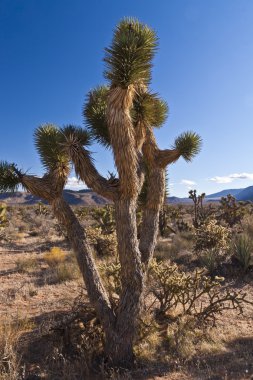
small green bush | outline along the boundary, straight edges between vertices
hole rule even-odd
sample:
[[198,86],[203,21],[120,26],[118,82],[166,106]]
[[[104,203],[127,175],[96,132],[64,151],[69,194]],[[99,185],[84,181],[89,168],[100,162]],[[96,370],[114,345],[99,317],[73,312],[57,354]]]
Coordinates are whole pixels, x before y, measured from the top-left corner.
[[252,263],[253,243],[252,239],[251,239],[246,235],[240,235],[235,238],[235,239],[232,246],[233,253],[235,258],[238,262],[241,267],[242,267],[243,271],[247,271]]

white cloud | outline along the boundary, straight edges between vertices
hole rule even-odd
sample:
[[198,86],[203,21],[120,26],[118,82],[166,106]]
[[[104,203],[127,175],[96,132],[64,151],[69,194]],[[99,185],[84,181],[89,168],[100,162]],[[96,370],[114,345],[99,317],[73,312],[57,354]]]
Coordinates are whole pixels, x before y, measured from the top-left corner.
[[87,187],[85,183],[81,181],[79,181],[76,177],[72,176],[74,177],[69,177],[67,183],[65,187],[66,187],[66,189],[76,190],[87,189]]
[[181,180],[180,184],[185,185],[189,191],[190,190],[193,189],[193,188],[196,184],[197,183],[191,180],[188,180],[184,179],[182,180]]
[[182,181],[181,179],[181,184],[188,186],[196,185],[196,182],[195,182],[191,180],[187,180],[183,179]]
[[210,182],[211,181],[222,184],[234,182],[232,181],[239,179],[244,179],[253,180],[253,173],[235,173],[227,176],[216,176],[212,178],[210,178]]

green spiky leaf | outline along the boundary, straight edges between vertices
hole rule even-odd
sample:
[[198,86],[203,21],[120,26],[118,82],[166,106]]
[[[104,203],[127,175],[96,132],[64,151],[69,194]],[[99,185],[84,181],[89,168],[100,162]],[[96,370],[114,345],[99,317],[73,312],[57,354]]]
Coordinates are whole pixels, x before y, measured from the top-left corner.
[[105,77],[110,80],[112,85],[125,88],[132,84],[140,82],[145,84],[149,84],[151,77],[152,60],[158,44],[156,33],[146,25],[141,23],[135,19],[127,18],[120,22],[116,29],[115,29],[112,43],[109,48],[105,49],[106,53],[104,60],[106,63]]
[[132,112],[131,112],[134,122],[135,126],[139,120],[144,122],[145,124],[150,126],[159,128],[163,125],[168,115],[168,107],[167,103],[158,97],[157,94],[143,93],[144,94],[137,95],[134,100]]
[[17,168],[15,164],[6,162],[7,161],[0,161],[0,192],[13,192],[17,190],[19,185],[21,184],[21,179],[22,173]]
[[187,161],[191,161],[193,158],[195,156],[200,152],[202,144],[202,139],[197,133],[189,131],[183,133],[178,137],[176,139],[173,148],[178,150],[181,156]]
[[46,170],[52,171],[61,166],[64,167],[68,165],[68,159],[67,155],[63,152],[62,145],[62,134],[56,126],[52,124],[46,124],[41,126],[36,129],[34,135],[35,145],[40,156],[42,163]]
[[66,139],[68,139],[67,140],[73,137],[74,137],[79,141],[82,146],[89,146],[91,143],[91,139],[92,141],[90,134],[87,130],[77,126],[71,125],[67,125],[60,129],[60,131],[63,136],[63,144]]
[[109,133],[106,120],[106,108],[107,106],[106,101],[108,93],[109,88],[105,86],[101,86],[96,88],[88,93],[86,101],[83,108],[83,114],[87,128],[93,138],[99,143],[108,148],[110,147],[110,140]]

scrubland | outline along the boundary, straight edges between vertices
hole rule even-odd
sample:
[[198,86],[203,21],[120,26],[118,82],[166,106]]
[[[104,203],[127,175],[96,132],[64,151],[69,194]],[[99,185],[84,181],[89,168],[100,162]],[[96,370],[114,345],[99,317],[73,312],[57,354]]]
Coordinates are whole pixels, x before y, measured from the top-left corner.
[[[110,368],[102,355],[103,333],[94,311],[88,301],[76,260],[71,250],[66,236],[53,217],[47,205],[5,207],[2,203],[0,211],[0,380],[28,379],[179,379],[253,379],[253,207],[251,203],[238,204],[230,196],[215,204],[203,204],[196,194],[192,193],[193,205],[165,205],[160,213],[159,232],[157,247],[149,271],[142,312],[135,344],[136,363],[133,369]],[[111,299],[116,309],[120,290],[120,267],[117,255],[113,206],[94,208],[74,207],[75,212],[86,229],[88,239],[93,248],[94,254]],[[141,222],[141,209],[136,216]]]

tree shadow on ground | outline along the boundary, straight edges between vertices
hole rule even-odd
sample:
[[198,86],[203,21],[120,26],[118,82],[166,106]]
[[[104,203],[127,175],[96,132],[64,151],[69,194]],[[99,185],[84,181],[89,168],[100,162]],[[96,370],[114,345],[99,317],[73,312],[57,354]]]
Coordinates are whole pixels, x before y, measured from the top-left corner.
[[253,379],[253,337],[241,337],[233,340],[226,345],[226,350],[223,352],[219,352],[214,354],[210,353],[196,357],[188,364],[188,371],[194,375],[196,379],[220,380],[232,380]]
[[25,243],[11,242],[10,244],[6,244],[4,247],[4,252],[8,253],[9,252],[13,254],[18,253],[42,253],[49,250],[53,247],[55,246],[66,249],[70,249],[70,247],[69,243],[67,239],[61,239],[63,240],[55,241],[49,240],[42,243],[35,242],[33,243],[29,242]]
[[31,332],[25,333],[20,337],[19,344],[19,351],[22,355],[22,362],[26,363],[27,373],[26,380],[35,379],[43,379],[42,374],[50,368],[53,374],[52,380],[62,379],[62,370],[63,368],[70,373],[69,377],[64,377],[69,380],[89,380],[98,379],[100,380],[112,378],[125,380],[149,380],[153,379],[180,380],[253,380],[253,337],[244,337],[235,339],[226,344],[225,349],[220,352],[195,355],[192,359],[183,363],[176,357],[167,362],[162,358],[166,348],[163,344],[159,348],[157,358],[151,358],[142,362],[138,361],[134,369],[126,371],[114,370],[118,377],[110,377],[110,371],[108,372],[101,358],[90,361],[86,352],[84,356],[79,357],[69,334],[69,326],[79,320],[75,326],[77,335],[80,331],[80,322],[85,325],[95,318],[89,308],[89,313],[77,316],[68,312],[53,311],[48,313],[43,313],[33,319],[33,323],[38,327]]

